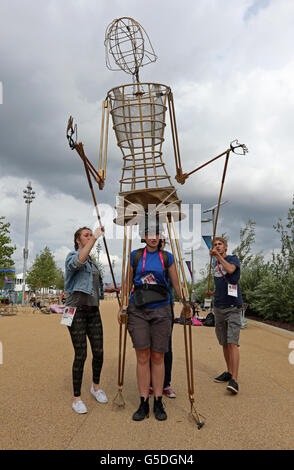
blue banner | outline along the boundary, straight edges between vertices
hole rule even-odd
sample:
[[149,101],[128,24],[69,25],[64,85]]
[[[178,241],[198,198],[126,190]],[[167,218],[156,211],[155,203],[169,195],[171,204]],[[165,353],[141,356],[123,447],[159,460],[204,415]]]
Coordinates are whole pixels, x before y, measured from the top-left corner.
[[192,278],[192,274],[191,265],[191,261],[186,261],[187,266],[191,276],[191,280]]
[[202,237],[206,244],[208,248],[209,249],[210,249],[212,245],[211,246],[212,237],[208,235],[204,236],[202,236]]

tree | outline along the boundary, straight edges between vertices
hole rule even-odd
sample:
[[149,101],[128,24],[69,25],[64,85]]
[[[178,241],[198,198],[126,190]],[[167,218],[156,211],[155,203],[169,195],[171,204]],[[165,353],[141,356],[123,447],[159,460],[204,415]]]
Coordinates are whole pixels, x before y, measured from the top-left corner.
[[240,231],[240,235],[241,243],[234,252],[240,256],[242,267],[241,272],[240,285],[244,301],[248,302],[250,311],[265,319],[272,320],[277,320],[294,323],[294,297],[293,293],[294,273],[294,197],[292,203],[292,207],[288,212],[286,227],[280,218],[274,229],[281,235],[281,250],[277,253],[273,253],[271,262],[265,263],[262,254],[254,255],[251,252],[251,245],[255,239],[254,222],[249,221],[245,228]]
[[96,254],[93,248],[91,252],[90,251],[90,255],[93,260],[97,265],[98,267],[99,273],[102,279],[104,278],[104,268],[102,263],[100,260],[100,254],[102,250],[100,242],[98,241],[96,245]]
[[[232,253],[238,256],[241,267],[241,275],[239,283],[241,289],[243,300],[244,302],[248,303],[248,311],[252,312],[255,305],[256,296],[259,296],[259,285],[268,275],[270,271],[270,267],[268,263],[264,263],[264,258],[262,254],[253,254],[251,250],[252,245],[255,241],[255,230],[256,222],[249,219],[245,227],[240,229],[240,244],[234,249]],[[253,312],[259,314],[260,311]]]
[[293,291],[294,273],[294,198],[292,197],[292,206],[288,211],[286,227],[280,218],[274,229],[280,234],[281,240],[281,249],[279,253],[272,253],[272,260],[269,264],[269,270],[268,275],[264,277],[262,281],[259,285],[252,303],[254,310],[266,319],[281,320],[294,324],[294,296]]
[[255,230],[256,222],[249,219],[245,227],[240,229],[240,244],[231,252],[239,257],[240,264],[243,269],[244,268],[251,263],[254,256],[251,252],[251,247],[255,240]]
[[294,197],[293,195],[292,204],[292,208],[289,208],[287,218],[287,223],[285,228],[280,218],[278,223],[272,227],[280,234],[281,240],[281,251],[277,254],[273,253],[272,266],[277,276],[281,277],[286,273],[294,271]]
[[[10,269],[14,267],[14,261],[12,260],[12,256],[17,246],[11,246],[10,229],[9,231],[10,223],[4,223],[5,217],[0,215],[0,269]],[[4,273],[0,273],[1,277],[0,276],[1,284],[4,278]]]
[[57,268],[56,274],[55,285],[56,289],[64,290],[64,273],[61,268]]
[[292,272],[279,278],[273,271],[268,271],[266,275],[260,281],[254,293],[251,305],[253,309],[257,314],[265,319],[272,320],[278,320],[294,324],[293,299],[293,293],[294,273]]
[[45,247],[43,251],[38,255],[36,257],[32,267],[27,276],[27,283],[31,289],[55,287],[58,278],[60,278],[60,271],[55,262],[54,257],[49,248]]

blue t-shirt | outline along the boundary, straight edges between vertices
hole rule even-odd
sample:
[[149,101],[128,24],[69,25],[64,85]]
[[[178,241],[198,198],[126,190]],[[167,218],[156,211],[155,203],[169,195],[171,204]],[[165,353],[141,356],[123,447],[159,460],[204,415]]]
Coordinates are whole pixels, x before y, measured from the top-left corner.
[[[220,271],[216,263],[215,265],[214,270],[215,293],[214,300],[214,304],[216,307],[221,306],[226,306],[235,305],[241,307],[243,302],[240,288],[238,284],[240,277],[240,265],[238,257],[235,255],[227,255],[224,259],[231,264],[233,264],[236,266],[236,270],[232,274],[228,274],[221,264],[222,263],[218,263],[222,273]],[[228,284],[238,285],[237,290],[238,297],[230,296],[228,294]]]
[[[143,253],[138,263],[136,271],[133,281],[135,287],[143,284],[141,278],[149,274],[153,274],[155,280],[157,284],[165,286],[169,288],[169,285],[166,278],[166,274],[163,267],[159,254],[158,250],[154,252],[150,252],[146,249],[146,255],[145,268],[144,273],[142,273],[143,259]],[[170,292],[169,294],[169,299],[165,301],[157,303],[149,303],[147,308],[154,308],[166,305],[170,303]],[[168,268],[174,263],[174,258],[172,254],[166,251],[168,258]],[[134,257],[137,250],[131,251],[131,257],[130,261],[132,267],[134,263]],[[130,302],[134,302],[133,292],[130,297]]]

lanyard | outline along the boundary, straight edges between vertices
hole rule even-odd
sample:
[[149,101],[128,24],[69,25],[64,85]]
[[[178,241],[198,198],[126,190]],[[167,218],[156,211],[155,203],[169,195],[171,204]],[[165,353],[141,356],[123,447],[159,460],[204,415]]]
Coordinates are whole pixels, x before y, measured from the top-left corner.
[[[145,247],[143,255],[142,270],[142,275],[145,271],[145,268],[147,252],[147,248]],[[163,258],[161,251],[158,251],[158,252],[161,262],[163,269],[164,270],[165,270]]]
[[222,270],[221,269],[219,264],[217,260],[217,266],[223,277],[227,283],[228,283],[228,282]]

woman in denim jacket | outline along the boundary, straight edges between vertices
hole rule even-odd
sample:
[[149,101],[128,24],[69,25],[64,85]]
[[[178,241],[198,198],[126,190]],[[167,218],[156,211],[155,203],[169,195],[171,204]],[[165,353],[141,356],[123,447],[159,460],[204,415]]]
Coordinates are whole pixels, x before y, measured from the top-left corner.
[[87,413],[87,409],[81,398],[81,389],[84,364],[87,354],[87,335],[91,345],[93,357],[92,361],[93,381],[90,391],[99,403],[107,403],[107,398],[104,392],[99,388],[100,377],[103,361],[103,332],[99,308],[99,271],[98,267],[91,259],[89,254],[95,243],[104,229],[97,228],[93,233],[88,227],[82,227],[76,231],[74,237],[75,251],[70,252],[67,256],[65,263],[65,278],[66,306],[76,307],[76,312],[71,326],[68,327],[71,337],[75,353],[72,371],[74,396],[72,406],[73,410],[80,414]]

